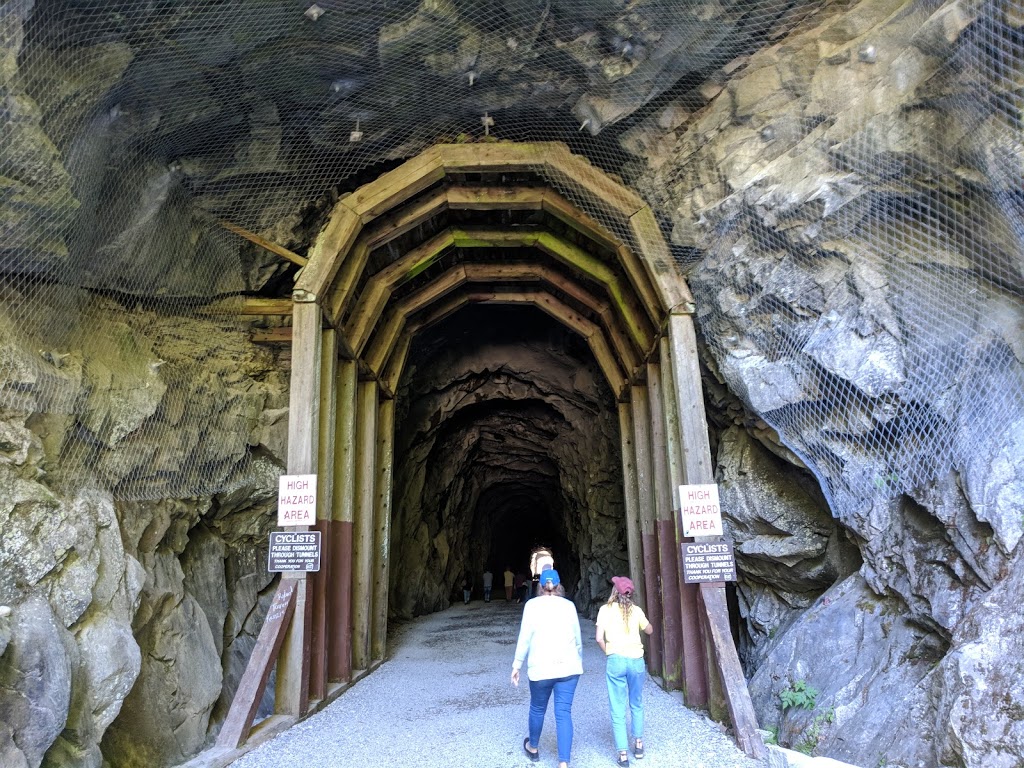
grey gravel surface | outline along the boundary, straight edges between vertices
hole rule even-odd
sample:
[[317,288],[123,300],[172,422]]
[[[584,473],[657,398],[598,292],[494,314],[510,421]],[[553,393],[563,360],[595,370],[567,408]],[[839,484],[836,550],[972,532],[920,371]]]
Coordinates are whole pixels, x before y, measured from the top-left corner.
[[[396,766],[500,768],[558,765],[554,717],[550,703],[540,744],[541,762],[532,764],[521,751],[526,733],[529,693],[525,676],[517,690],[509,680],[522,607],[501,600],[460,605],[392,629],[388,659],[379,669],[356,684],[327,708],[234,762],[236,768],[312,768],[342,766]],[[680,695],[666,692],[649,679],[645,689],[645,759],[630,761],[637,768],[758,768],[766,764],[747,759],[715,722],[682,706]],[[574,740],[570,768],[607,768],[616,764],[604,677],[604,656],[594,639],[594,623],[583,619],[584,671],[573,702]]]

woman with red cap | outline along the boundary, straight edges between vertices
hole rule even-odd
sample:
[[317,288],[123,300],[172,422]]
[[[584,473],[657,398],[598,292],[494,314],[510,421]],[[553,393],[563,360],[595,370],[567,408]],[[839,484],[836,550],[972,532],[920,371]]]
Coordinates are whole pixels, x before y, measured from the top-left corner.
[[627,702],[631,714],[634,756],[638,759],[644,758],[643,735],[644,718],[642,698],[642,691],[646,676],[643,646],[640,631],[650,636],[654,629],[641,608],[633,603],[634,585],[628,577],[616,576],[612,578],[613,587],[608,602],[600,608],[596,622],[596,640],[607,656],[606,675],[614,742],[618,754],[617,765],[629,766],[626,721]]

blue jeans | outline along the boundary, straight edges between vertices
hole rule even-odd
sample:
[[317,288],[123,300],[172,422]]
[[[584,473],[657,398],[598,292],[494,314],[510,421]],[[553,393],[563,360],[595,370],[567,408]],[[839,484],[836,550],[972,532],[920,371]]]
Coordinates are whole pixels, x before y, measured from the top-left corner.
[[626,722],[626,708],[628,703],[632,718],[633,739],[642,739],[644,722],[642,691],[646,676],[644,658],[633,658],[612,654],[607,657],[606,675],[614,742],[617,751],[624,751],[628,749]]
[[563,678],[529,681],[531,698],[528,723],[530,747],[538,748],[549,697],[554,693],[554,712],[556,726],[559,761],[568,763],[573,739],[573,725],[571,717],[571,706],[580,675],[574,675]]
[[492,587],[488,586],[484,586],[484,598],[486,602],[489,602],[491,598]]

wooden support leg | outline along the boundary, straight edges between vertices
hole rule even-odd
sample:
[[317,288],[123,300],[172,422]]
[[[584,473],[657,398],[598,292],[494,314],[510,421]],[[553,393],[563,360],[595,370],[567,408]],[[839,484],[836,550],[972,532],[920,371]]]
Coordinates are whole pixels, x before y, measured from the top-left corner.
[[393,466],[394,400],[385,400],[380,404],[378,426],[377,479],[374,542],[374,560],[372,601],[371,654],[374,661],[383,660],[386,652],[388,601],[391,509]]
[[336,330],[326,329],[322,336],[319,445],[318,466],[325,470],[318,473],[317,496],[317,529],[321,534],[320,571],[311,575],[312,599],[312,629],[309,690],[311,699],[323,700],[327,692],[327,645],[329,601],[328,596],[332,586],[331,561],[331,531],[333,496],[333,477],[336,417],[336,380],[337,346]]
[[674,552],[678,560],[676,572],[680,606],[680,616],[682,639],[683,687],[686,704],[692,707],[706,707],[708,703],[708,678],[707,657],[700,617],[697,585],[683,583],[682,577],[680,544],[683,540],[680,515],[678,488],[684,481],[681,452],[678,411],[671,356],[671,346],[667,337],[660,339],[660,372],[662,383],[662,396],[669,477],[668,483],[671,499]]
[[376,470],[376,453],[378,398],[377,383],[372,380],[358,383],[356,432],[357,440],[356,471],[356,500],[353,549],[352,626],[352,662],[355,669],[368,669],[371,660],[370,649],[370,617],[372,593],[372,572],[374,548],[374,521]]
[[672,522],[672,506],[664,418],[662,383],[658,364],[647,364],[647,376],[651,425],[650,430],[652,449],[651,453],[658,548],[659,575],[661,584],[664,633],[663,661],[665,687],[672,689],[683,688],[682,671],[682,637],[677,573],[679,566],[674,526]]
[[631,579],[637,590],[637,600],[640,605],[647,605],[645,585],[643,579],[643,552],[638,505],[639,507],[636,471],[635,440],[630,403],[618,403],[623,475],[624,496],[626,515],[627,554]]
[[646,611],[655,627],[655,633],[652,637],[648,663],[655,674],[663,676],[665,672],[663,652],[664,636],[662,597],[659,582],[658,552],[655,519],[650,446],[650,421],[647,390],[645,386],[633,386],[631,390],[631,403],[633,419],[638,499],[644,566],[644,585],[647,602]]
[[353,361],[341,361],[338,366],[337,385],[336,433],[334,500],[333,509],[334,523],[332,531],[332,578],[328,665],[328,676],[331,681],[348,682],[352,676],[352,627],[353,527],[355,500],[356,432],[355,428],[357,405],[357,363]]
[[[320,386],[320,375],[322,351],[322,317],[319,305],[312,303],[296,303],[293,310],[292,365],[289,408],[288,474],[314,474],[318,473]],[[278,713],[301,716],[308,710],[309,670],[311,639],[312,603],[305,574],[285,574],[283,578],[295,580],[295,611],[287,632],[277,669],[275,708]]]
[[[673,373],[677,397],[684,478],[687,484],[714,483],[714,478],[697,353],[696,336],[691,317],[684,314],[671,314],[669,318],[669,333]],[[756,730],[757,724],[749,694],[729,627],[727,606],[722,585],[702,584],[700,590],[703,624],[706,629],[710,650],[709,664],[718,674],[712,675],[709,684],[717,682],[721,685],[738,744],[748,754],[759,757],[765,749]]]

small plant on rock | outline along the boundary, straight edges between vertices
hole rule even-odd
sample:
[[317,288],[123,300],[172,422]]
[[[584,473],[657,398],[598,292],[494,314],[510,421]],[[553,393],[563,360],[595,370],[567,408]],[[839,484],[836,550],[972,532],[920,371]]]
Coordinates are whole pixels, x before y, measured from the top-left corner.
[[815,702],[818,691],[814,688],[807,685],[806,681],[802,680],[797,680],[779,693],[783,711],[792,707],[800,708],[808,710],[813,710],[815,706]]

